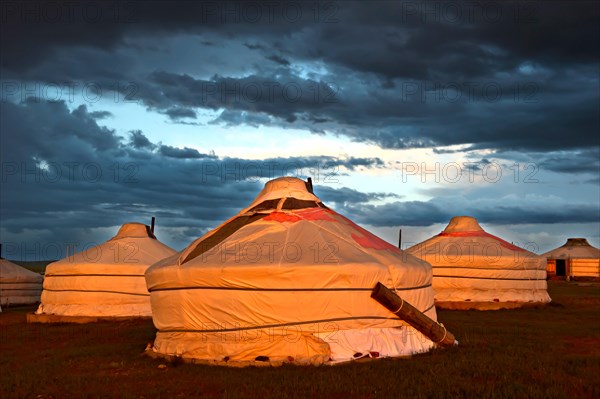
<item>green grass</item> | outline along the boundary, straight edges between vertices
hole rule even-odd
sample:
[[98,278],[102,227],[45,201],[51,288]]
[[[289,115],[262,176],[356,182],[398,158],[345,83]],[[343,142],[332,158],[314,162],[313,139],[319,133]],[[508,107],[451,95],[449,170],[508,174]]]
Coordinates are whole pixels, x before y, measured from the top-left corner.
[[[33,308],[6,309],[0,316],[0,398],[166,398],[194,396],[212,398],[297,398],[304,397],[335,398],[384,398],[397,397],[420,398],[522,398],[589,398],[600,397],[600,287],[596,285],[579,286],[573,283],[551,282],[550,292],[554,303],[542,309],[508,310],[484,312],[470,311],[438,311],[438,318],[461,340],[458,347],[435,351],[407,359],[387,359],[329,367],[232,368],[170,363],[141,355],[147,343],[153,339],[155,331],[150,321],[107,322],[84,325],[63,325],[25,324],[25,313]],[[159,364],[167,364],[167,370],[158,369]]]

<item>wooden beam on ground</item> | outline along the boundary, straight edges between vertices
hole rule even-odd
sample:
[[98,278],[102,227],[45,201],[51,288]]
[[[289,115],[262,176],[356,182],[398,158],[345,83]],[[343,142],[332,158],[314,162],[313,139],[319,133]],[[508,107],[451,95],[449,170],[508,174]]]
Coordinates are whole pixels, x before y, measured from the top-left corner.
[[405,321],[428,338],[438,345],[443,346],[448,346],[459,345],[453,334],[446,330],[444,326],[433,320],[417,309],[409,303],[405,301],[384,285],[378,282],[372,290],[371,297],[389,310],[401,319]]

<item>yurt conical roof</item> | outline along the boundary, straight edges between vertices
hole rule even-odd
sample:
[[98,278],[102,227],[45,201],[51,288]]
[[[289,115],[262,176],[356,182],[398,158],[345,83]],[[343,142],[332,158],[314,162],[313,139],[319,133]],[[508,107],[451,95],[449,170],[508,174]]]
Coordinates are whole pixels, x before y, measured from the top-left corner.
[[567,242],[563,245],[545,253],[542,256],[548,259],[571,259],[575,258],[588,259],[596,259],[600,258],[600,249],[594,247],[584,238],[568,238]]
[[488,233],[480,226],[475,218],[467,216],[458,216],[451,219],[447,227],[439,234],[410,248],[406,251],[429,262],[433,268],[433,284],[437,306],[445,308],[459,308],[494,309],[506,307],[517,307],[532,303],[543,303],[551,301],[547,291],[545,264],[544,258],[507,242],[500,238]]
[[97,316],[102,317],[151,316],[149,295],[145,283],[144,273],[150,265],[174,253],[173,249],[158,241],[148,226],[140,223],[125,223],[119,230],[116,236],[105,242],[64,258],[47,266],[40,306],[36,314],[51,314],[63,316]]
[[430,265],[385,242],[327,207],[307,187],[304,181],[296,178],[279,178],[268,182],[250,206],[180,252],[153,265],[145,274],[152,300],[153,319],[158,331],[153,350],[159,354],[181,356],[215,363],[241,365],[267,361],[271,364],[290,361],[300,364],[343,361],[377,352],[382,356],[400,356],[428,350],[434,344],[370,298],[370,291],[376,283],[380,282],[401,292],[405,299],[435,320]]
[[9,306],[19,304],[31,304],[39,302],[42,286],[43,277],[42,276],[1,257],[0,259],[0,305]]

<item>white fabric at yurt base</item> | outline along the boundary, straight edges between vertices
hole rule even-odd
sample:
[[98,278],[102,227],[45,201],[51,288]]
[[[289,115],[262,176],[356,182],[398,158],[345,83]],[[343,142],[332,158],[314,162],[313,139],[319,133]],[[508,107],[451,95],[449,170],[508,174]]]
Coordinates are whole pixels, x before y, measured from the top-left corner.
[[123,317],[151,317],[150,297],[145,285],[144,272],[152,264],[176,252],[156,239],[148,226],[138,223],[127,223],[122,226],[115,237],[106,242],[47,265],[40,307],[35,314],[70,316]]
[[[585,238],[568,238],[567,242],[562,246],[545,253],[541,256],[547,259],[547,272],[551,275],[560,275],[572,277],[600,277],[600,249],[596,248],[589,244]],[[563,261],[563,268],[562,272],[557,273],[557,261]]]
[[370,297],[371,290],[377,282],[396,289],[399,295],[435,321],[436,316],[431,285],[431,266],[387,243],[322,204],[302,180],[295,178],[279,178],[268,182],[251,205],[182,251],[151,266],[145,274],[151,297],[154,324],[158,330],[152,351],[162,355],[178,356],[205,363],[236,366],[285,363],[304,364],[332,364],[366,356],[375,357],[405,356],[430,350],[434,344]]
[[44,279],[42,275],[38,274],[5,259],[0,258],[0,305],[5,306],[29,304],[34,304],[40,301],[40,295],[42,291],[42,283]]
[[475,218],[466,216],[453,217],[443,232],[408,249],[407,252],[429,262],[433,268],[433,286],[435,293],[436,307],[452,309],[487,309],[516,308],[528,305],[551,302],[547,290],[545,259],[533,253],[511,244],[484,231]]

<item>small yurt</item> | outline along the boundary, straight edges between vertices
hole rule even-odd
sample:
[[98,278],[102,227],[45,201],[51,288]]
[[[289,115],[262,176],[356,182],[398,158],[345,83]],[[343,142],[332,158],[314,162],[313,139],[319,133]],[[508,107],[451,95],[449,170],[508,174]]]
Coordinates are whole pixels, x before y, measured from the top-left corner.
[[5,259],[0,258],[0,306],[5,306],[29,304],[34,304],[40,302],[40,296],[42,289],[43,276],[37,273],[33,272]]
[[180,252],[151,266],[145,274],[151,296],[153,320],[158,331],[152,350],[154,354],[176,356],[195,362],[233,366],[295,364],[330,364],[365,357],[386,357],[405,356],[429,350],[434,344],[370,297],[371,289],[379,282],[398,292],[403,298],[436,321],[431,284],[431,266],[387,243],[325,206],[312,191],[312,185],[296,178],[271,179],[248,207]]
[[600,249],[591,246],[585,238],[568,238],[567,242],[563,245],[544,254],[541,256],[547,259],[547,272],[549,276],[588,277],[600,277]]
[[408,249],[407,252],[429,262],[433,268],[433,286],[435,293],[436,307],[448,309],[471,309],[488,310],[506,308],[515,308],[530,305],[551,302],[547,290],[545,259],[533,253],[518,247],[484,231],[474,217],[459,216],[451,219],[450,223],[441,233]]
[[173,249],[158,241],[148,226],[138,223],[127,223],[122,226],[115,237],[103,243],[48,265],[46,270],[41,302],[36,315],[112,317],[151,317],[150,299],[143,274],[150,265],[174,253]]

